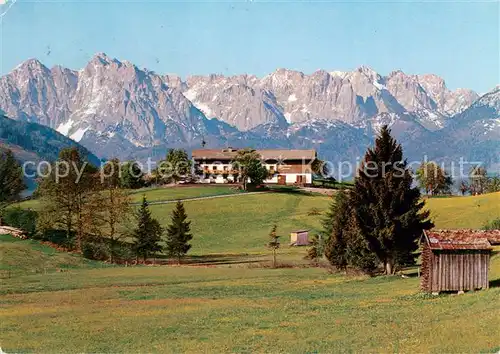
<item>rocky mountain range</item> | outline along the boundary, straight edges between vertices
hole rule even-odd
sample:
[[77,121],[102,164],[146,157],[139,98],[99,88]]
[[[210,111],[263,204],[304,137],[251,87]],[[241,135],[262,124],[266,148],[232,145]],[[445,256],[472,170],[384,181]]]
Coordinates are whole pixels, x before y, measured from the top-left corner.
[[100,157],[140,158],[164,154],[168,147],[183,147],[188,149],[200,146],[203,139],[210,148],[229,146],[316,148],[324,159],[338,161],[361,156],[382,124],[389,124],[405,148],[406,156],[420,161],[425,153],[431,159],[443,160],[456,158],[475,159],[496,168],[500,163],[500,91],[498,87],[481,96],[469,89],[448,90],[443,79],[435,75],[410,75],[398,70],[384,76],[365,66],[349,72],[319,70],[309,75],[297,71],[280,69],[262,78],[252,75],[225,76],[221,75],[193,76],[183,79],[174,75],[161,75],[100,53],[95,55],[83,69],[76,71],[58,66],[50,69],[35,59],[28,60],[0,79],[0,112],[14,119],[36,122],[50,127],[80,143]]

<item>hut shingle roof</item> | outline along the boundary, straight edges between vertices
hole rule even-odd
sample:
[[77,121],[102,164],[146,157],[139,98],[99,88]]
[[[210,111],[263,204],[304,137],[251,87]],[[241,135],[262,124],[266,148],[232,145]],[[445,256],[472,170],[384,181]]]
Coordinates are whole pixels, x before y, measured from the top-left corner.
[[486,250],[491,249],[490,239],[495,241],[498,236],[500,239],[500,231],[498,230],[489,231],[479,230],[470,230],[467,229],[463,230],[437,230],[423,231],[430,248],[434,250]]

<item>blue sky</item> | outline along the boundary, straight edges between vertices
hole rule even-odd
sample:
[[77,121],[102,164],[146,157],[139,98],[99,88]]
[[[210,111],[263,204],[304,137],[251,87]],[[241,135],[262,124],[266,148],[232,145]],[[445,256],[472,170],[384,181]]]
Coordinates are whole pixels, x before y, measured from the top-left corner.
[[160,73],[176,73],[182,76],[213,73],[231,74],[250,73],[262,76],[280,67],[284,67],[310,73],[318,69],[333,70],[351,70],[363,64],[371,67],[383,75],[397,68],[409,73],[434,73],[443,77],[450,88],[467,87],[483,93],[500,83],[499,2],[351,2],[304,2],[300,1],[266,2],[251,1],[239,2],[161,1],[90,1],[18,0],[1,20],[0,72],[4,74],[26,59],[36,57],[49,67],[58,64],[79,70],[96,52],[104,52],[111,56],[127,60]]

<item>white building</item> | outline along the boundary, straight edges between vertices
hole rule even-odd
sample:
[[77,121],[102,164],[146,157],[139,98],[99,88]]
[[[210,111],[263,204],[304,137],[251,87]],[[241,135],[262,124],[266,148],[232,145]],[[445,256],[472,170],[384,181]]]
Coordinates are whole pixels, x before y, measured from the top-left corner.
[[[263,183],[269,184],[296,185],[307,185],[312,183],[312,171],[311,164],[316,158],[316,150],[300,150],[272,149],[268,150],[255,150],[262,157],[262,164],[268,169],[271,177]],[[234,182],[234,177],[237,176],[237,171],[233,170],[233,161],[239,149],[227,148],[225,149],[200,149],[192,151],[192,156],[196,167],[201,174],[200,179],[200,183],[229,183]]]

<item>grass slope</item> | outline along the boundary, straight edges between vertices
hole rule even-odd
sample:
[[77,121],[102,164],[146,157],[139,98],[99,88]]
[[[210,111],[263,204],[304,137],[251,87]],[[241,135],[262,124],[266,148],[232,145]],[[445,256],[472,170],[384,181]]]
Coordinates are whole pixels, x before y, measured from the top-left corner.
[[[322,213],[326,210],[331,199],[325,196],[288,192],[251,195],[242,194],[229,198],[223,198],[185,201],[185,205],[189,218],[192,222],[193,238],[191,255],[203,255],[220,253],[229,254],[267,254],[266,244],[268,232],[275,222],[278,226],[278,232],[281,236],[282,248],[281,253],[305,255],[304,248],[297,249],[288,247],[290,232],[296,229],[310,229],[312,233],[319,231],[322,215],[307,215],[315,207]],[[426,203],[437,228],[481,228],[487,221],[500,217],[500,192],[478,196],[439,198],[426,199]],[[191,187],[147,189],[132,192],[133,202],[139,202],[144,193],[149,201],[171,200],[230,194],[239,192],[226,186],[200,186]],[[163,226],[168,225],[174,204],[151,205],[152,214],[158,218]],[[37,200],[20,203],[21,207],[38,209],[39,205]]]
[[[500,327],[500,256],[497,251],[490,264],[490,290],[456,295],[429,296],[419,293],[419,279],[394,277],[347,277],[318,268],[273,269],[255,268],[242,264],[220,267],[203,266],[123,267],[96,268],[98,264],[82,260],[79,256],[60,253],[31,241],[21,241],[2,235],[0,242],[1,270],[18,270],[15,276],[3,276],[0,291],[0,345],[5,352],[73,352],[350,352],[492,352],[500,350],[500,333],[494,329]],[[296,228],[319,229],[320,215],[307,215],[313,207],[324,210],[330,201],[328,197],[282,193],[187,201],[185,205],[193,225],[193,254],[245,252],[268,254],[265,245],[271,224],[277,222],[283,243],[279,258],[303,256],[305,248],[287,248],[288,232]],[[497,194],[477,197],[430,199],[427,204],[433,213],[437,227],[453,227],[454,221],[465,227],[480,227],[484,221],[496,216]],[[153,214],[166,225],[173,205],[151,206]],[[478,204],[485,215],[479,215],[473,207]],[[66,272],[54,272],[64,267]]]
[[75,268],[98,267],[104,267],[105,264],[84,259],[78,255],[57,251],[56,249],[32,240],[21,240],[8,235],[0,235],[0,278],[7,278],[27,274],[48,273]]
[[347,278],[341,275],[333,275],[320,268],[291,269],[206,268],[190,267],[120,267],[100,269],[74,269],[64,273],[26,275],[4,280],[0,300],[0,342],[5,352],[35,351],[40,352],[287,352],[299,353],[312,352],[490,352],[499,350],[500,333],[494,329],[500,326],[499,288],[500,259],[498,255],[492,259],[491,274],[494,287],[489,290],[456,295],[426,296],[418,292],[419,278],[382,277],[376,278]]
[[[278,233],[282,236],[281,241],[284,246],[288,244],[290,232],[297,229],[310,229],[314,232],[320,228],[320,215],[311,216],[307,214],[314,206],[321,210],[325,209],[329,201],[329,197],[311,196],[296,194],[267,193],[255,195],[243,195],[235,197],[189,201],[184,204],[189,217],[192,222],[193,246],[191,253],[196,254],[225,253],[252,253],[267,252],[265,245],[268,241],[268,234],[273,224],[278,224]],[[169,223],[173,204],[155,205],[150,207],[154,216],[165,226]]]
[[431,211],[431,216],[437,228],[447,229],[470,228],[482,228],[487,222],[500,217],[500,192],[475,196],[440,198],[431,198],[426,201],[427,206]]
[[184,187],[179,187],[155,188],[154,189],[148,188],[136,190],[130,192],[131,198],[133,203],[140,203],[144,194],[149,202],[165,201],[213,196],[228,195],[243,193],[234,186],[190,186]]

